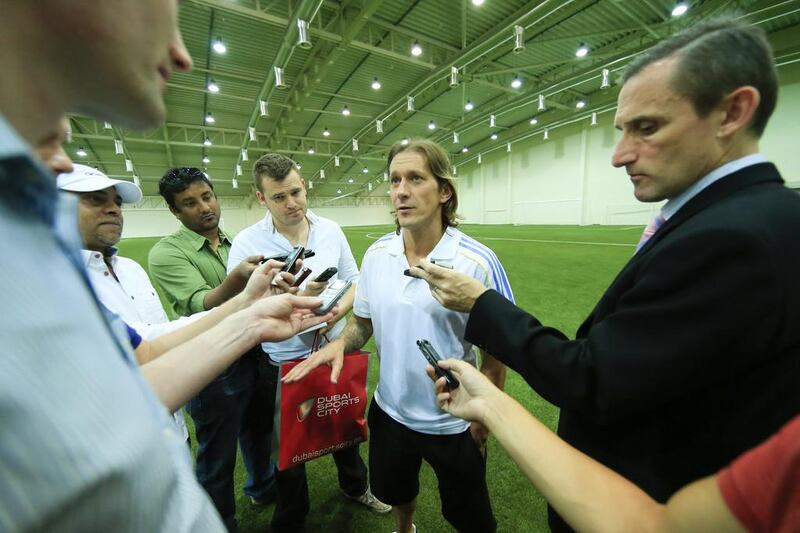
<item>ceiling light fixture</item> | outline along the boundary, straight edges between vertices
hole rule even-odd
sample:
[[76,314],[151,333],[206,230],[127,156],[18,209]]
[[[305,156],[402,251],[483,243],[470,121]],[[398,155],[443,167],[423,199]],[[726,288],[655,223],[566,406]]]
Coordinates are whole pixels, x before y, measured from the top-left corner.
[[268,117],[269,115],[267,104],[268,103],[264,100],[260,100],[259,104],[260,110],[260,116],[263,117]]
[[298,37],[297,46],[302,49],[309,49],[313,46],[309,38],[308,26],[308,22],[302,19],[297,18],[297,22],[298,32]]
[[238,189],[238,180],[234,177],[233,179],[232,177],[231,184],[233,189]]
[[535,125],[538,124],[538,120],[536,117],[532,117],[529,122],[531,125]]
[[484,0],[472,0],[472,4],[477,7],[479,7],[484,4]]
[[412,112],[415,110],[414,101],[414,97],[412,96],[407,96],[407,112]]
[[497,140],[498,136],[496,133],[494,133],[490,136],[491,140]]
[[675,5],[676,6],[672,9],[671,14],[673,17],[677,17],[681,16],[687,12],[689,7],[686,2],[680,2]]
[[203,144],[206,146],[210,146],[213,144],[209,137],[205,137]]
[[371,86],[373,90],[378,90],[381,88],[381,84],[378,78],[376,77],[375,77],[372,82]]
[[453,134],[453,142],[454,144],[458,144],[460,142],[459,140],[459,136],[458,132],[454,131]]
[[450,75],[450,82],[449,84],[451,88],[455,88],[459,85],[458,72],[458,68],[455,66],[451,66]]
[[250,126],[248,129],[249,140],[253,142],[257,140],[256,131],[255,127]]
[[218,37],[212,41],[212,49],[218,54],[225,54],[227,50],[226,46],[225,45],[222,40]]
[[401,140],[401,144],[404,146],[409,144],[409,139],[406,137],[405,137]]
[[355,152],[359,151],[359,148],[358,139],[354,138],[352,140],[352,150]]
[[576,107],[577,109],[581,109],[585,107],[586,106],[586,102],[583,100],[578,100],[576,103]]
[[411,49],[411,54],[416,57],[420,56],[421,55],[423,51],[419,41],[415,41],[412,46]]
[[215,119],[212,114],[211,112],[207,113],[204,120],[205,120],[205,123],[210,124],[211,124],[215,123]]
[[215,82],[216,81],[212,79],[208,81],[207,87],[208,91],[215,94],[219,93],[220,89],[219,85]]
[[209,155],[204,154],[202,158],[202,162],[205,164],[211,163],[209,162],[211,161],[210,158],[207,156]]
[[464,146],[461,151],[463,152],[461,153],[467,153],[469,150],[467,146]]
[[577,49],[575,53],[576,57],[582,58],[588,55],[590,50],[586,44],[582,42]]
[[429,130],[434,130],[436,127],[435,122],[432,120],[430,120],[427,127],[428,127]]
[[602,89],[606,89],[610,87],[610,73],[609,69],[604,68],[601,72],[601,84],[600,88]]
[[466,111],[470,111],[474,109],[475,106],[474,105],[471,101],[472,100],[467,100],[464,107]]
[[512,80],[511,83],[511,87],[515,89],[519,88],[522,84],[522,80],[518,77],[520,76],[515,75]]
[[275,88],[280,89],[286,89],[287,86],[284,80],[284,75],[283,68],[276,66],[273,67],[274,77],[274,84]]
[[364,168],[363,166],[362,173],[366,174],[370,172],[369,171],[368,167],[365,166]]
[[525,50],[524,34],[524,28],[519,25],[514,25],[514,42],[513,53],[519,53]]
[[538,103],[537,110],[540,111],[544,111],[546,108],[544,95],[540,94],[539,96],[538,94]]
[[314,148],[312,147],[308,149],[307,152],[309,155],[313,155],[315,152]]
[[80,157],[85,157],[88,155],[84,148],[83,147],[79,147],[76,151],[76,155]]
[[329,137],[331,134],[328,128],[326,127],[325,127],[322,132],[322,135],[325,137]]
[[591,125],[597,125],[597,112],[593,112],[591,116]]
[[346,116],[350,116],[351,113],[347,105],[344,105],[344,106],[341,111],[342,115]]

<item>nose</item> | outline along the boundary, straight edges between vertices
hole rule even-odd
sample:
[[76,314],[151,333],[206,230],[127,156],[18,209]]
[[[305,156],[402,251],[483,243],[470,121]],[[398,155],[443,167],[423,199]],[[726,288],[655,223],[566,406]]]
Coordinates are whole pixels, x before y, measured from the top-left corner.
[[635,162],[636,158],[636,153],[634,144],[624,132],[623,133],[616,145],[615,150],[612,156],[612,165],[617,168],[625,166]]
[[400,179],[396,185],[393,189],[393,194],[400,198],[404,198],[408,197],[408,188],[407,183],[405,179]]
[[71,173],[74,169],[72,161],[62,146],[59,146],[45,162],[46,166],[56,175],[63,173]]
[[173,69],[178,72],[183,72],[185,73],[191,71],[193,67],[193,61],[185,46],[180,30],[176,29],[175,37],[174,37],[169,50]]

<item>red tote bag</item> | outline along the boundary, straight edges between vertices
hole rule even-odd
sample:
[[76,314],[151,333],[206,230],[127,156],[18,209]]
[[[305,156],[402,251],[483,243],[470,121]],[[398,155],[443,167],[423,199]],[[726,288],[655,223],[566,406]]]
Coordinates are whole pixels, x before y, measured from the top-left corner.
[[[330,453],[341,450],[367,440],[368,432],[364,416],[367,402],[366,390],[369,356],[368,352],[359,351],[345,355],[344,364],[337,383],[330,383],[331,368],[326,365],[319,366],[301,381],[288,384],[281,382],[277,392],[275,416],[274,434],[278,436],[277,443],[273,443],[273,455],[280,470],[285,470]],[[281,364],[281,378],[302,361],[296,360]]]

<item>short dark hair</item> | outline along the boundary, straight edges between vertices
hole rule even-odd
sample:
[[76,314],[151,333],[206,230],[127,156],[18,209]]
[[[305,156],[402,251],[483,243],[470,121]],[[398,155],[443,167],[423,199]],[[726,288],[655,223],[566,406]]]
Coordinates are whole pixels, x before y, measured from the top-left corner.
[[204,172],[198,168],[194,167],[178,167],[168,170],[159,181],[159,193],[171,208],[176,209],[174,199],[175,195],[187,189],[193,183],[200,181],[207,183],[212,190],[214,189],[213,185]]
[[705,117],[725,96],[739,87],[752,86],[760,92],[760,103],[748,128],[757,138],[761,136],[776,105],[778,88],[778,79],[771,48],[762,29],[740,22],[728,17],[715,19],[693,26],[658,44],[630,63],[623,76],[623,84],[654,62],[673,57],[677,59],[677,67],[671,83],[672,89],[690,99],[698,116]]
[[[442,206],[441,216],[443,226],[458,227],[458,216],[457,212],[458,204],[457,192],[454,178],[452,174],[452,166],[447,151],[437,143],[426,139],[412,139],[406,144],[397,142],[391,146],[387,159],[387,169],[390,168],[392,160],[399,154],[406,151],[415,152],[423,156],[427,162],[432,173],[436,179],[440,190],[448,187],[452,195]],[[395,216],[396,231],[399,235],[400,228],[399,222]]]
[[263,193],[262,186],[262,181],[264,177],[268,177],[276,181],[281,182],[287,177],[291,170],[295,170],[299,173],[299,168],[295,162],[289,157],[276,153],[267,153],[259,158],[254,164],[252,172],[256,188]]

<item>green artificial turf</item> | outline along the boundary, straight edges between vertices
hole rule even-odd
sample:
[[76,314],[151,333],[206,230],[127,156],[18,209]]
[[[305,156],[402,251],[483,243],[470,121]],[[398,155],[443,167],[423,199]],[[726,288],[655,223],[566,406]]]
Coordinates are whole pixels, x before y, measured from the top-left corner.
[[[533,314],[545,324],[559,329],[571,337],[617,273],[632,254],[642,230],[642,226],[495,226],[463,225],[461,229],[494,250],[506,270],[518,305]],[[520,472],[497,442],[490,438],[488,454],[487,478],[499,532],[547,531],[545,501]],[[377,515],[343,499],[339,490],[333,461],[329,456],[307,463],[311,504],[306,531],[369,533],[394,531],[391,515]],[[420,492],[415,520],[419,533],[453,531],[441,515],[436,480],[431,469],[425,464],[420,477]],[[532,390],[518,374],[509,371],[505,390],[552,429],[557,426],[558,410]],[[237,516],[241,532],[266,531],[275,505],[255,509],[240,491],[246,476],[240,460],[236,468]],[[343,228],[359,264],[369,245],[378,237],[393,230],[390,226]],[[120,254],[135,259],[147,269],[147,254],[157,238],[124,239],[120,244]],[[376,360],[370,370],[370,395],[377,381],[378,365]],[[361,445],[362,456],[367,460],[367,445]],[[365,349],[375,353],[372,339]]]

